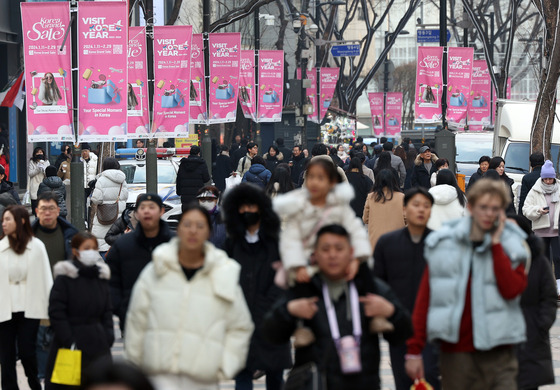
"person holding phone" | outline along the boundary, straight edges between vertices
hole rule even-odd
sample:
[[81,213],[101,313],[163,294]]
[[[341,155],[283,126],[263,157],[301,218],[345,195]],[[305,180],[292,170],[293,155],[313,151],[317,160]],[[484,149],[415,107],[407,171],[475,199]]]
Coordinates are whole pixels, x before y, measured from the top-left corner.
[[532,229],[537,236],[543,239],[546,252],[550,261],[554,264],[554,269],[557,286],[557,295],[560,296],[560,246],[558,225],[560,216],[560,181],[556,179],[556,175],[553,164],[550,160],[546,160],[541,169],[540,178],[534,185],[527,195],[522,209],[523,215],[532,222]]
[[504,390],[517,388],[517,377],[518,365],[514,346],[526,340],[526,327],[520,303],[520,298],[527,285],[525,266],[531,253],[524,242],[527,236],[516,224],[506,221],[505,210],[511,201],[508,189],[503,181],[480,179],[473,186],[467,195],[470,215],[447,223],[446,228],[433,232],[425,239],[424,256],[427,264],[419,288],[413,314],[414,336],[407,341],[406,370],[411,379],[420,379],[425,375],[421,352],[427,342],[438,341],[440,348],[440,368],[442,388],[459,390],[476,389]]

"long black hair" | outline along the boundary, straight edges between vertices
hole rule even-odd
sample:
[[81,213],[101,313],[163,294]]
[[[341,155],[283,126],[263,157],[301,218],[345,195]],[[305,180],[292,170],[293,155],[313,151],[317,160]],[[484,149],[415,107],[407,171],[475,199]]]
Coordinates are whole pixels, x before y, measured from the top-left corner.
[[[401,192],[400,188],[399,183],[396,178],[392,171],[388,169],[381,169],[377,174],[375,182],[373,188],[373,193],[375,198],[375,202],[379,202],[384,203],[389,200],[392,200],[394,192]],[[387,196],[385,193],[386,190]]]
[[510,181],[511,180],[505,171],[505,161],[502,157],[498,156],[497,156],[490,158],[489,166],[489,170],[491,169],[496,170],[496,168],[498,168],[501,163],[504,163],[504,171],[502,175],[499,177],[509,185],[511,186]]
[[466,198],[465,194],[458,185],[455,175],[448,169],[442,169],[437,172],[436,181],[436,185],[445,185],[443,184],[449,185],[455,188],[457,192],[457,196],[460,204],[464,208],[466,204]]
[[[265,188],[265,192],[269,197],[273,194],[279,194],[286,193],[293,190],[295,188],[291,179],[291,171],[289,165],[286,163],[280,163],[274,170],[270,179]],[[279,189],[275,188],[275,183],[278,183],[278,188]]]
[[225,193],[221,209],[222,213],[222,217],[225,223],[228,236],[235,240],[240,239],[244,239],[246,231],[239,209],[243,205],[254,205],[258,206],[260,217],[260,223],[259,232],[262,232],[269,239],[277,240],[279,236],[280,220],[276,213],[273,211],[271,199],[265,194],[264,190],[250,183],[242,183]]
[[380,170],[384,169],[388,169],[392,168],[391,163],[391,154],[387,151],[382,151],[378,157],[376,169]]
[[32,161],[37,162],[41,159],[37,158],[37,154],[39,151],[43,152],[43,158],[46,159],[46,155],[44,149],[41,147],[39,146],[34,148],[31,159]]
[[353,168],[358,170],[358,173],[363,174],[362,163],[360,158],[358,157],[353,157],[350,162],[347,173],[351,172]]

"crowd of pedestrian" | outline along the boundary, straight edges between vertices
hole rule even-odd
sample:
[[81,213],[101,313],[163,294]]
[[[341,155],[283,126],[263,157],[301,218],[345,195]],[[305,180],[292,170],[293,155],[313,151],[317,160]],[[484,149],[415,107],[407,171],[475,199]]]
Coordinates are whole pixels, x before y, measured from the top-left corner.
[[[61,351],[80,350],[79,375],[82,389],[96,389],[101,385],[121,384],[130,389],[217,389],[222,379],[234,379],[236,390],[252,389],[254,379],[265,375],[266,389],[304,389],[307,383],[318,389],[381,389],[379,336],[387,340],[396,390],[407,390],[425,380],[435,389],[532,389],[555,382],[549,336],[560,294],[560,242],[558,237],[560,186],[553,164],[538,152],[529,157],[533,171],[523,178],[518,208],[502,157],[481,156],[478,169],[464,192],[445,158],[439,158],[428,144],[417,148],[406,138],[397,146],[386,140],[368,147],[358,138],[351,147],[315,144],[308,156],[299,144],[288,150],[280,138],[259,156],[260,145],[238,137],[231,147],[218,146],[214,164],[206,164],[197,145],[179,164],[176,189],[182,204],[176,232],[162,218],[166,208],[158,194],[144,193],[127,209],[128,185],[116,158],[105,158],[97,175],[97,156],[83,144],[84,187],[91,190],[91,204],[95,206],[89,232],[79,232],[65,218],[64,166],[69,164],[68,149],[51,168],[42,148],[35,148],[29,166],[33,224],[0,165],[0,200],[3,232],[0,241],[0,355],[2,389],[17,389],[16,359],[21,359],[30,389],[64,389],[77,385],[60,382]],[[111,363],[111,347],[115,339],[113,316],[117,317],[128,363]]]

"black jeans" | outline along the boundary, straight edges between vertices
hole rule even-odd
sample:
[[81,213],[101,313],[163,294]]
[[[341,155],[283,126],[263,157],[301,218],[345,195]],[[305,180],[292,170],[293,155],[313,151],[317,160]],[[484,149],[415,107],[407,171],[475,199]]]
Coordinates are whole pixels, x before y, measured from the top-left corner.
[[[253,390],[253,372],[249,370],[244,369],[236,376],[235,381],[236,382],[235,387],[236,390]],[[281,390],[283,383],[283,370],[279,370],[277,371],[266,371],[266,390]]]
[[19,356],[28,380],[29,387],[33,390],[41,390],[41,385],[38,379],[38,374],[36,354],[36,343],[39,324],[39,320],[25,318],[23,312],[12,313],[12,319],[4,322],[0,322],[0,355],[1,377],[1,384],[2,390],[18,390],[16,367],[16,355]]
[[542,237],[547,255],[554,269],[555,279],[560,279],[560,241],[558,235],[553,237]]

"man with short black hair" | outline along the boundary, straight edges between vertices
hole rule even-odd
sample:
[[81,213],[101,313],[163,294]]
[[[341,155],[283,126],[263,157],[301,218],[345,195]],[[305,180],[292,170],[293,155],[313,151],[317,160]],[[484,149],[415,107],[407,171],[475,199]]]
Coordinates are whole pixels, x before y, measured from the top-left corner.
[[[434,200],[428,190],[422,187],[413,187],[405,192],[403,212],[407,222],[407,227],[383,235],[379,238],[374,251],[374,265],[373,274],[388,284],[409,312],[413,311],[422,273],[426,266],[426,260],[423,253],[425,239],[431,231],[427,226]],[[409,390],[413,382],[407,375],[404,368],[407,349],[405,342],[390,346],[390,355],[393,374],[397,390]],[[425,360],[427,381],[433,386],[435,390],[439,389],[439,380],[437,351],[431,344],[421,351]]]
[[242,177],[244,176],[246,172],[251,168],[251,162],[254,157],[258,155],[258,145],[253,142],[249,142],[246,147],[247,151],[246,155],[240,159],[238,163],[236,172]]
[[[478,180],[482,178],[487,171],[488,170],[491,158],[488,156],[481,156],[479,159],[478,164],[479,162],[479,167],[476,172],[472,174],[470,178],[467,186],[466,191],[468,191],[471,186]],[[544,165],[544,161],[543,159],[543,163]]]
[[181,196],[181,201],[183,209],[190,202],[196,200],[196,196],[199,189],[204,186],[211,183],[211,178],[205,160],[200,156],[201,150],[199,146],[192,146],[190,150],[190,154],[188,158],[181,158],[179,169],[177,174],[176,193]]
[[136,139],[136,148],[144,148],[145,146],[144,141],[142,139],[138,139],[137,141]]
[[238,133],[238,135],[236,135],[230,149],[229,148],[229,153],[232,155],[237,150],[242,147],[241,142],[241,137]]
[[240,147],[230,154],[230,156],[232,160],[232,165],[234,169],[234,171],[237,167],[240,159],[244,157],[247,153],[247,148],[248,140],[244,138],[242,138],[240,142]]
[[[382,281],[373,277],[366,263],[362,263],[355,277],[349,280],[347,272],[348,267],[355,257],[348,230],[339,225],[327,225],[318,230],[314,253],[314,258],[319,270],[308,283],[301,283],[290,289],[265,317],[262,329],[262,335],[275,344],[287,343],[300,322],[311,330],[315,337],[314,345],[304,348],[295,348],[295,370],[309,363],[315,363],[323,384],[317,388],[362,390],[369,389],[380,389],[379,367],[381,359],[379,344],[379,334],[372,330],[373,319],[386,319],[393,330],[384,332],[383,337],[391,344],[403,344],[411,333],[409,314],[391,289]],[[294,386],[293,378],[289,378],[286,388],[303,388]],[[350,358],[345,361],[338,359],[342,355]],[[361,367],[351,366],[351,362]],[[350,344],[352,349],[346,348]]]
[[[292,181],[296,187],[300,187],[300,178],[305,170],[308,161],[305,157],[302,152],[302,145],[294,145],[292,152],[292,157],[289,162],[291,169],[291,175]],[[316,144],[312,150],[312,156],[315,149]]]
[[[33,223],[32,228],[34,236],[43,242],[45,246],[49,260],[51,270],[57,262],[73,258],[71,246],[71,240],[79,231],[64,218],[60,217],[60,211],[57,194],[53,192],[45,192],[38,196],[36,212],[37,217]],[[38,374],[40,379],[45,378],[45,370],[49,345],[46,341],[46,326],[41,325],[38,332],[37,349]]]
[[[384,142],[383,145],[383,151],[389,152],[391,156],[391,166],[398,172],[399,176],[399,184],[402,189],[404,187],[404,183],[406,179],[406,169],[404,163],[400,157],[394,155],[393,150],[393,146],[394,146],[392,142]],[[377,165],[377,159],[374,164],[374,170]],[[375,152],[375,147],[374,150]]]
[[523,215],[522,211],[525,200],[529,192],[534,185],[539,178],[540,180],[541,169],[544,164],[545,160],[543,153],[539,152],[536,152],[532,154],[531,153],[530,158],[531,172],[524,175],[522,179],[519,200],[518,214]]
[[277,146],[280,152],[283,154],[284,158],[285,161],[290,159],[292,151],[286,147],[285,148],[285,143],[283,138],[277,138],[276,141]]
[[126,315],[133,286],[144,267],[151,261],[152,252],[157,246],[170,240],[174,236],[167,223],[160,218],[165,211],[162,200],[157,194],[145,193],[137,197],[135,211],[138,222],[135,230],[118,238],[111,248],[107,253],[106,261],[111,270],[111,277],[110,284],[113,308],[113,312],[119,317],[121,330],[124,330]]

